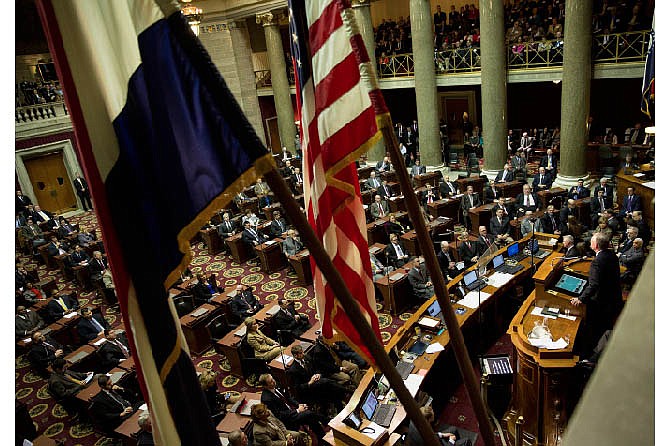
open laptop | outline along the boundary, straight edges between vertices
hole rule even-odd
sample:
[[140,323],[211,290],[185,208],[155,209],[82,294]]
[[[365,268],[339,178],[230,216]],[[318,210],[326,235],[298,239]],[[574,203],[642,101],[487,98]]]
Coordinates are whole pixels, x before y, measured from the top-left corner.
[[528,244],[528,248],[530,252],[532,252],[534,257],[540,259],[541,259],[549,255],[550,253],[549,251],[543,250],[539,248],[539,241],[536,239],[531,239]]
[[373,389],[368,392],[361,408],[365,416],[370,420],[384,427],[389,427],[396,410],[396,404],[379,404]]
[[502,254],[498,254],[500,255],[495,256],[492,261],[493,269],[497,272],[509,274],[514,274],[519,271],[523,269],[523,266],[518,264],[514,266],[509,265],[505,264],[504,259]]
[[478,278],[476,270],[472,270],[465,274],[463,278],[463,283],[465,287],[468,291],[479,291],[487,285],[482,278]]
[[508,257],[517,261],[521,261],[528,256],[522,251],[520,251],[518,242],[514,242],[516,243],[513,243],[507,247],[507,253]]

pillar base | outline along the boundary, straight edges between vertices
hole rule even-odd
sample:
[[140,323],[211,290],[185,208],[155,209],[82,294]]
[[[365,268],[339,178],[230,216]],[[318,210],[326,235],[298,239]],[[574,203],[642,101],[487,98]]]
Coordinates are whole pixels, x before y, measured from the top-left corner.
[[589,175],[585,173],[584,175],[574,176],[570,176],[559,174],[557,176],[553,183],[553,187],[560,187],[564,188],[569,189],[573,186],[577,186],[577,181],[581,179],[584,181],[584,187],[590,188],[594,181],[590,179]]
[[480,176],[485,175],[486,175],[489,181],[496,178],[500,170],[490,170],[482,169],[480,175]]

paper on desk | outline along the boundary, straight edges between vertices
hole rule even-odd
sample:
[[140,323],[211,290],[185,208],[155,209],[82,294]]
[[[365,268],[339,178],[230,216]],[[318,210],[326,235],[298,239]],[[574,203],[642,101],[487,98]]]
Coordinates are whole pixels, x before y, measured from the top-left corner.
[[645,173],[639,172],[641,173],[636,173],[632,175],[637,178],[644,177],[645,175]]
[[457,304],[465,306],[474,309],[478,308],[480,301],[483,302],[491,296],[491,293],[481,292],[472,291],[468,293],[464,298],[457,302]]
[[220,436],[219,438],[221,443],[221,446],[227,446],[229,445],[229,441],[227,437]]
[[444,348],[439,342],[435,342],[431,344],[426,348],[426,353],[434,353],[445,350],[444,349]]
[[424,376],[411,373],[404,381],[405,385],[412,396],[415,397],[423,380]]
[[569,344],[565,339],[561,338],[556,341],[553,341],[549,338],[542,338],[540,339],[528,339],[529,343],[535,347],[549,349],[547,350],[563,349]]
[[650,181],[648,182],[642,183],[642,185],[647,187],[651,189],[655,189],[655,181]]
[[567,319],[572,321],[576,320],[576,316],[560,314],[559,315],[558,317]]
[[488,278],[487,284],[494,287],[499,288],[507,284],[510,280],[514,278],[514,275],[501,272],[496,272]]
[[293,360],[293,357],[289,355],[283,354],[281,354],[272,361],[276,361],[279,364],[289,364],[289,362]]
[[138,409],[138,410],[143,411],[144,411],[148,410],[148,406],[147,403],[145,403],[141,405]]
[[68,314],[65,314],[63,317],[68,319],[73,317],[77,315],[78,313],[75,311]]
[[373,439],[377,439],[382,433],[386,431],[387,430],[383,427],[372,421],[370,421],[370,422],[366,427],[365,431],[361,433]]
[[32,342],[31,338],[27,338],[23,339],[23,342],[26,343]]
[[533,315],[541,317],[546,317],[550,319],[556,319],[557,317],[555,316],[542,314],[543,308],[541,307],[536,307],[532,310],[531,315]]

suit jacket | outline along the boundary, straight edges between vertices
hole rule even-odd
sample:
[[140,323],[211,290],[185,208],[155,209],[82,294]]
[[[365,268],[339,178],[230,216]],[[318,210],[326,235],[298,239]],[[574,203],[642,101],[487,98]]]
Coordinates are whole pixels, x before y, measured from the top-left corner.
[[43,328],[45,326],[44,322],[40,316],[36,312],[31,310],[27,310],[27,314],[23,315],[15,315],[15,335],[17,339],[23,337],[28,336],[28,332],[36,328],[39,329]]
[[411,169],[411,176],[415,176],[417,175],[426,173],[426,166],[421,165],[417,166],[418,165],[413,165]]
[[[399,259],[395,248],[391,242],[386,247],[384,251],[389,263],[391,263],[395,268],[399,268],[403,266],[407,261],[407,259]],[[400,242],[397,243],[400,247],[403,255],[408,255],[409,253],[405,251]]]
[[571,209],[566,205],[561,209],[560,214],[560,219],[563,224],[567,223],[568,218],[571,214],[573,217],[578,218],[577,209],[577,207]]
[[23,195],[18,195],[15,199],[15,208],[16,212],[24,212],[27,206],[31,204],[33,204],[32,203],[31,199],[27,196]]
[[[98,354],[100,357],[103,368],[108,370],[117,366],[120,361],[127,358],[126,357],[122,348],[109,340],[108,340],[99,347]],[[116,339],[128,349],[128,354],[131,354],[128,344],[124,336],[118,334]]]
[[500,196],[499,192],[494,188],[489,185],[486,185],[483,192],[484,194],[485,203],[490,203],[497,200]]
[[402,225],[396,221],[395,223],[388,221],[385,224],[386,233],[389,235],[392,234],[397,234],[399,238],[403,233],[404,229]]
[[526,166],[526,159],[522,157],[514,155],[516,156],[512,157],[511,162],[512,167],[516,170],[524,170]]
[[541,219],[537,219],[534,224],[531,222],[530,218],[525,218],[522,222],[520,228],[522,236],[525,236],[533,232],[533,225],[535,233],[540,232],[544,232],[544,228],[543,228]]
[[85,373],[76,372],[74,371],[67,370],[63,373],[53,372],[50,376],[48,382],[48,387],[49,391],[56,400],[59,401],[69,397],[74,397],[78,392],[86,387],[87,385],[77,384],[66,377],[69,376],[78,380],[85,380],[87,376]]
[[553,234],[557,230],[561,230],[561,224],[560,219],[555,214],[555,213],[550,216],[547,212],[541,218],[544,231],[547,233]]
[[[87,319],[82,317],[79,321],[77,326],[77,330],[81,339],[82,343],[87,343],[94,339],[99,335],[99,331],[92,322]],[[104,328],[108,328],[109,326],[102,316],[98,314],[93,314],[93,318]]]
[[[470,203],[469,198],[467,194],[464,194],[461,198],[461,209],[463,213],[464,216],[467,216],[470,208]],[[473,201],[472,207],[477,207],[481,205],[481,203],[479,197],[477,193],[473,193],[471,197],[472,197],[472,203]]]
[[581,187],[581,189],[577,186],[572,186],[568,193],[568,198],[575,199],[575,200],[588,197],[590,196],[590,191],[589,189],[585,187]]
[[[35,367],[41,371],[46,371],[47,367],[56,359],[55,350],[62,349],[62,345],[50,337],[45,335],[45,342],[38,345],[34,343],[28,353],[28,358]],[[54,349],[54,351],[44,344],[48,342]]]
[[576,247],[577,246],[572,245],[564,254],[564,257],[568,259],[573,258],[579,257],[579,253]]
[[120,425],[122,421],[132,416],[132,413],[121,417],[120,413],[127,407],[132,405],[126,400],[118,392],[114,391],[120,401],[116,400],[110,396],[103,390],[91,398],[91,403],[90,407],[92,418],[97,421],[102,429],[110,432]]
[[304,181],[304,177],[302,173],[300,174],[300,178],[301,180],[299,184],[298,179],[298,178],[295,173],[291,175],[289,180],[292,187],[293,191],[296,195],[301,195],[303,192],[302,188],[302,184]]
[[74,186],[78,195],[85,195],[90,193],[88,185],[86,181],[83,177],[79,177],[74,179],[73,184]]
[[514,172],[503,169],[499,171],[495,179],[496,182],[507,182],[512,181],[515,179]]
[[[552,171],[556,171],[558,163],[558,159],[557,156],[552,154],[551,157],[552,167]],[[540,167],[543,167],[548,168],[549,158],[546,154],[541,160],[540,165]]]
[[280,330],[290,331],[297,337],[306,331],[310,326],[309,322],[302,317],[296,322],[295,316],[298,314],[293,306],[289,305],[287,309],[289,315],[281,308],[275,315],[273,320],[276,327]]
[[441,248],[437,254],[438,263],[445,279],[447,276],[454,277],[457,273],[456,268],[450,268],[449,265],[450,262],[455,262],[456,259],[453,258],[450,253],[444,253]]
[[395,196],[395,194],[390,186],[389,187],[387,183],[386,188],[387,190],[384,189],[384,185],[380,185],[380,187],[376,189],[376,194],[381,195],[379,196],[383,199],[381,200],[384,201],[391,197]]
[[[428,204],[428,191],[422,191],[420,197],[420,203],[425,206]],[[434,202],[439,200],[440,199],[439,192],[433,188],[432,191],[432,201]]]
[[50,212],[43,209],[41,211],[48,216],[48,219],[44,219],[38,212],[34,211],[32,212],[31,216],[36,224],[41,222],[45,222],[53,219],[53,214]]
[[267,389],[263,389],[261,393],[261,402],[266,405],[271,412],[280,420],[284,423],[294,425],[298,417],[298,413],[296,409],[300,404],[285,391],[279,391],[282,397],[277,396],[275,393]]
[[525,198],[523,193],[518,194],[516,198],[516,210],[522,209],[525,211],[530,210],[534,212],[538,210],[541,206],[541,201],[536,193],[531,192],[529,195],[532,197],[533,204],[526,206],[524,202]]
[[255,231],[257,235],[255,238],[251,231],[251,230],[244,229],[241,234],[241,238],[243,242],[253,245],[255,243],[253,242],[263,243],[267,238],[265,235],[258,231]]
[[254,445],[259,446],[279,446],[287,444],[288,435],[290,434],[296,441],[296,445],[306,444],[307,440],[307,433],[301,432],[289,431],[281,421],[272,414],[270,414],[267,423],[262,424],[254,421],[252,430],[253,432]]
[[599,252],[593,260],[589,272],[588,284],[579,297],[580,301],[589,305],[588,317],[593,325],[600,329],[605,328],[612,328],[614,318],[618,313],[623,305],[619,276],[620,276],[619,261],[615,254],[610,250],[604,250]]
[[269,230],[272,237],[276,238],[277,237],[282,237],[282,234],[288,230],[288,225],[285,219],[281,218],[279,220],[273,219],[271,222]]
[[[53,322],[63,317],[64,313],[64,309],[56,299],[51,299],[47,305],[47,312],[49,317]],[[79,307],[79,302],[75,299],[68,295],[62,295],[63,301],[69,310],[77,310]]]
[[474,263],[471,259],[476,256],[478,256],[479,243],[471,241],[466,242],[459,242],[458,247],[459,255],[461,259],[465,262],[466,267],[470,266]]
[[78,251],[80,252],[74,251],[72,252],[69,257],[69,261],[71,266],[74,266],[79,264],[80,262],[85,261],[89,261],[90,259],[89,255],[83,250]]
[[376,163],[375,169],[379,172],[389,171],[390,169],[390,162],[388,163],[384,163],[383,160],[381,160]]
[[441,181],[439,184],[439,190],[442,197],[448,197],[456,195],[459,193],[457,185],[453,182],[449,181]]
[[287,237],[282,244],[282,251],[287,257],[295,255],[303,249],[303,245],[301,241],[295,238]]
[[[497,248],[495,242],[495,237],[489,233],[486,234],[486,240],[480,235],[476,242],[477,246],[476,248],[475,255],[480,255],[484,253],[490,247],[488,246],[493,246],[495,251]],[[485,241],[488,240],[488,243]]]
[[232,312],[242,320],[248,316],[252,315],[259,311],[262,307],[259,301],[250,289],[247,289],[237,293],[234,298],[230,302],[230,308]]
[[58,229],[58,237],[62,239],[73,233],[77,232],[75,228],[71,225],[71,224],[67,223],[63,225],[61,225]]
[[598,213],[601,213],[608,208],[606,199],[604,196],[603,199],[605,209],[601,209],[600,201],[599,201],[597,196],[591,199],[590,204],[590,214],[592,218],[594,220],[598,218]]
[[490,218],[495,218],[497,210],[502,208],[504,217],[513,218],[513,213],[514,215],[515,210],[513,205],[505,206],[506,205],[501,206],[500,204],[495,204],[491,210],[491,213],[492,217]]
[[635,274],[639,273],[642,267],[644,260],[644,254],[643,249],[636,249],[631,245],[627,250],[623,251],[619,259],[620,263],[628,269],[631,273]]
[[431,297],[433,293],[433,287],[427,287],[425,283],[431,280],[429,275],[426,269],[425,265],[421,265],[419,269],[414,268],[410,269],[408,275],[408,279],[413,291],[414,295],[418,297],[423,299],[427,299]]
[[[546,190],[550,189],[553,182],[553,176],[549,173],[545,173],[540,181],[540,175],[538,172],[535,176],[532,183],[533,191],[536,192],[543,189]],[[544,185],[547,187],[541,189],[539,185]]]
[[247,342],[254,350],[256,356],[260,356],[264,353],[271,351],[274,347],[275,341],[270,338],[258,330],[254,332],[248,331],[246,337]]
[[[47,246],[48,256],[53,257],[60,255],[59,248],[57,247],[56,246],[54,242],[49,242]],[[58,244],[61,246],[59,247],[65,251],[66,254],[69,249],[69,247],[66,243],[62,242]]]
[[594,189],[593,193],[593,197],[597,197],[598,195],[598,191],[602,189],[605,191],[604,198],[607,208],[612,208],[613,204],[613,191],[614,191],[612,186],[608,184],[603,188],[599,183]]
[[237,222],[233,220],[229,220],[228,222],[221,221],[223,222],[217,226],[217,231],[222,238],[227,238],[231,236],[234,231],[238,231],[239,228]]
[[367,189],[375,189],[375,190],[381,186],[382,182],[379,178],[375,177],[374,179],[370,177],[364,183]]
[[499,222],[497,217],[492,217],[490,221],[490,226],[489,230],[492,235],[496,235],[509,234],[510,232],[510,226],[509,221],[510,221],[508,217],[503,216]]
[[36,238],[43,238],[43,232],[37,224],[32,225],[26,225],[21,229],[23,238],[28,240],[32,240]]
[[634,194],[631,196],[626,195],[624,198],[620,213],[621,215],[625,215],[627,212],[631,213],[634,211],[642,211],[641,196]]
[[98,259],[92,258],[89,264],[89,269],[92,279],[95,280],[100,279],[104,270],[109,269],[109,266],[106,258],[99,259],[103,262],[101,266]]
[[376,202],[372,202],[369,206],[370,206],[370,212],[372,216],[375,220],[381,217],[382,216],[379,209],[380,204],[383,211],[383,216],[387,216],[389,212],[389,208],[387,202],[383,200],[378,204]]

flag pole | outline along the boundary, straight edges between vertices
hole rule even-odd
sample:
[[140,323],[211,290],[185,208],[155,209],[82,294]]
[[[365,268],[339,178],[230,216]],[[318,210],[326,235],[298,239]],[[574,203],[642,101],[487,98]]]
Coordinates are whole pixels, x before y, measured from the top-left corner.
[[287,216],[296,227],[300,233],[315,262],[335,293],[337,298],[351,322],[358,331],[380,370],[387,378],[398,399],[419,431],[426,445],[433,446],[440,446],[436,436],[427,420],[420,411],[418,405],[408,390],[387,353],[368,322],[364,317],[359,305],[352,295],[342,277],[333,264],[331,259],[301,210],[283,178],[276,167],[263,176],[283,206]]
[[423,254],[429,274],[433,283],[437,301],[442,309],[454,353],[479,425],[485,445],[495,445],[493,430],[483,401],[480,393],[477,379],[457,320],[449,299],[446,286],[420,207],[418,199],[410,183],[409,176],[403,160],[388,115],[382,118],[385,122],[380,126],[384,139],[386,149],[390,156],[399,181],[408,213],[415,228],[420,249]]

